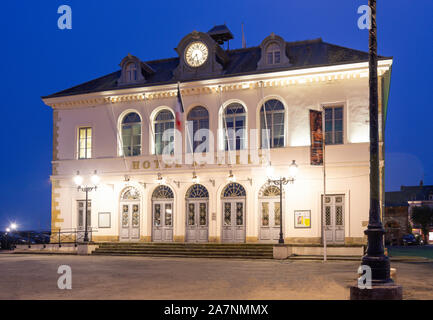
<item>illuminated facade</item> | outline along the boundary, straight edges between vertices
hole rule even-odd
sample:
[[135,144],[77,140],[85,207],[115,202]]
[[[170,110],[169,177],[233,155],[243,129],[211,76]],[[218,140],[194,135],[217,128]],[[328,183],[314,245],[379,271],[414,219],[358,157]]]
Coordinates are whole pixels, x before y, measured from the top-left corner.
[[[144,62],[130,54],[121,61],[121,70],[106,76],[43,98],[44,102],[53,109],[54,129],[52,187],[52,230],[82,230],[84,223],[84,198],[72,181],[77,171],[88,181],[95,170],[101,179],[96,191],[90,192],[90,209],[88,225],[97,230],[93,235],[93,241],[230,242],[278,242],[280,218],[279,188],[268,185],[267,166],[272,165],[275,176],[288,176],[290,163],[295,160],[299,169],[295,182],[283,187],[283,230],[286,243],[321,244],[323,235],[322,222],[329,243],[351,245],[365,242],[363,233],[368,221],[369,193],[368,53],[328,44],[319,39],[299,42],[288,42],[272,33],[258,47],[224,50],[224,42],[233,37],[225,26],[217,26],[207,33],[193,32],[182,39],[176,49],[179,56],[171,59]],[[325,111],[325,127],[326,201],[322,216],[323,165],[311,165],[311,149],[310,110]],[[170,141],[164,141],[164,133],[176,127],[175,110],[179,83],[184,112],[180,114],[185,134],[175,138],[176,163],[170,163],[164,148],[170,146]],[[392,59],[381,57],[379,61],[380,91],[380,115],[384,119]],[[210,132],[210,136],[189,139],[201,130]],[[381,123],[381,138],[383,151],[383,123]],[[186,129],[186,122],[191,124],[191,132]]]

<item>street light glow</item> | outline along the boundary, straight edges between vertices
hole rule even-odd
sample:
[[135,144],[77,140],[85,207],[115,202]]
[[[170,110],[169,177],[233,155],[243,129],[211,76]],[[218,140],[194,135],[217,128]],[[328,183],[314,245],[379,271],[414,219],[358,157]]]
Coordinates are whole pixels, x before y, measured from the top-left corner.
[[10,232],[11,229],[10,228],[6,228],[6,232]]
[[15,223],[11,223],[10,228],[10,229],[15,230],[17,229],[17,224]]
[[296,160],[292,160],[292,163],[289,168],[290,177],[293,178],[295,178],[298,172],[298,166],[295,161]]
[[79,172],[77,172],[77,173],[73,180],[74,180],[74,182],[77,186],[81,186],[83,182],[83,177],[79,175]]
[[96,170],[95,173],[92,175],[91,180],[94,185],[98,185],[100,181],[100,177],[96,174]]

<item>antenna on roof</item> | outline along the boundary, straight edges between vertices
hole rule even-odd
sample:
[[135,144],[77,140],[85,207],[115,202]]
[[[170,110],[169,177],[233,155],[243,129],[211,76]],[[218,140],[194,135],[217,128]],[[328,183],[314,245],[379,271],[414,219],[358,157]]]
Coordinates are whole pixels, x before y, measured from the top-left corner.
[[246,48],[246,42],[244,32],[244,23],[242,23],[242,48]]

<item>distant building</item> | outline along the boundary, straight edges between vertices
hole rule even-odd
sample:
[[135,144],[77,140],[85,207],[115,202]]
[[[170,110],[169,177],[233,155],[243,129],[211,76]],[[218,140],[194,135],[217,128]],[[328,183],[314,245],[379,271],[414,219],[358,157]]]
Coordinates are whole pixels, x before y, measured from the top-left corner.
[[[421,206],[425,205],[433,208],[433,185],[424,185],[422,180],[418,186],[401,186],[400,191],[386,192],[385,199],[385,213],[383,220],[386,232],[385,241],[389,243],[396,243],[401,244],[401,239],[404,234],[410,233],[411,229],[413,234],[421,234],[421,230],[419,225],[415,225],[411,220],[411,216],[413,207]],[[432,227],[429,235],[429,239],[433,239],[433,227]]]

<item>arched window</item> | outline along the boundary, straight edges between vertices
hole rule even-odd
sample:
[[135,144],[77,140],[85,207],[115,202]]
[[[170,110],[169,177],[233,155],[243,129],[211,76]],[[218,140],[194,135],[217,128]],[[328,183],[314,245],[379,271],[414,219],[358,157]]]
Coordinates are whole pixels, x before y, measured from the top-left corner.
[[209,198],[209,194],[207,188],[200,184],[195,184],[191,186],[186,193],[186,197],[187,199],[204,198]]
[[225,108],[223,116],[224,140],[224,147],[226,151],[239,150],[246,148],[246,112],[244,107],[239,103],[231,103]]
[[240,197],[246,197],[246,192],[243,186],[237,183],[229,183],[224,189],[222,195],[223,198]]
[[141,120],[138,114],[134,112],[129,113],[123,118],[121,130],[122,134],[123,152],[124,156],[133,156],[140,155],[141,151]]
[[196,151],[196,147],[203,143],[203,140],[206,140],[206,150],[209,151],[209,145],[208,141],[204,136],[200,141],[195,141],[194,137],[197,131],[201,129],[209,129],[209,114],[206,108],[201,106],[197,106],[192,109],[188,114],[187,118],[189,131],[188,129],[188,143],[187,148],[188,152],[192,152],[192,150]]
[[129,63],[126,67],[126,81],[129,82],[133,82],[137,80],[137,67],[136,63],[132,62],[133,63]]
[[172,191],[170,187],[164,185],[156,187],[152,194],[152,199],[173,199],[174,197],[173,191]]
[[265,102],[265,104],[261,108],[260,114],[261,134],[261,142],[262,148],[271,148],[284,147],[284,118],[285,112],[283,104],[278,100],[272,99]]
[[171,141],[163,141],[163,134],[165,130],[174,129],[174,117],[171,111],[167,110],[162,110],[156,115],[154,123],[155,145],[155,154],[161,154],[164,152],[164,148],[169,145]]
[[279,64],[280,62],[281,53],[280,50],[280,46],[276,43],[271,43],[267,48],[266,52],[267,58],[267,63],[271,65],[274,64]]

